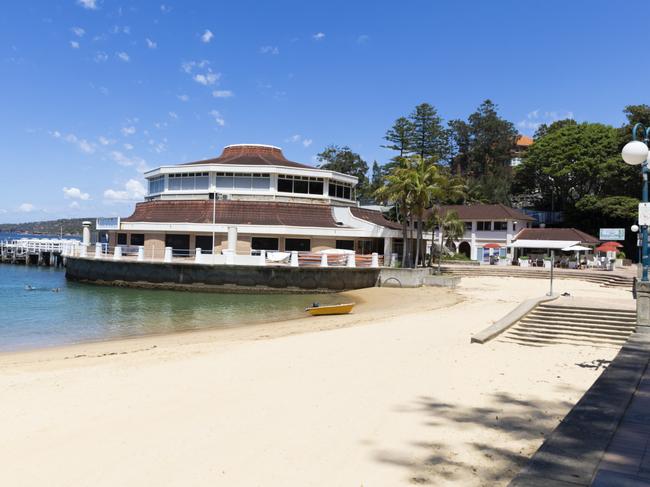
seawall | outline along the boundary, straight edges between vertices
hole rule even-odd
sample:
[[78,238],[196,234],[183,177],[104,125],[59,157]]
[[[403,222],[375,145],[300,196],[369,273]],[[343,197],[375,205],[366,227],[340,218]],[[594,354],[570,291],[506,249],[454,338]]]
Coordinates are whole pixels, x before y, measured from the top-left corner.
[[284,293],[291,292],[314,293],[334,292],[371,287],[375,286],[379,277],[380,268],[339,268],[260,266],[207,265],[191,263],[173,263],[122,261],[68,257],[66,267],[66,278],[74,281],[116,286],[239,293],[259,292],[264,293]]

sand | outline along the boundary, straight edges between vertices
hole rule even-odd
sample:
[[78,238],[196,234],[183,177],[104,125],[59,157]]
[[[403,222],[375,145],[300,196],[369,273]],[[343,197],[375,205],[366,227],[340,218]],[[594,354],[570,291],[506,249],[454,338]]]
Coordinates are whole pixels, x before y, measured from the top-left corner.
[[[526,347],[493,341],[485,345],[470,344],[470,337],[507,313],[524,299],[545,294],[548,284],[542,280],[485,277],[468,279],[455,291],[432,288],[408,289],[369,289],[348,294],[359,303],[353,315],[299,320],[216,331],[204,331],[83,345],[0,356],[0,485],[25,486],[140,486],[296,486],[505,485],[602,371],[602,361],[612,360],[617,350],[574,346]],[[629,292],[577,281],[556,282],[556,289],[579,297],[630,301]]]

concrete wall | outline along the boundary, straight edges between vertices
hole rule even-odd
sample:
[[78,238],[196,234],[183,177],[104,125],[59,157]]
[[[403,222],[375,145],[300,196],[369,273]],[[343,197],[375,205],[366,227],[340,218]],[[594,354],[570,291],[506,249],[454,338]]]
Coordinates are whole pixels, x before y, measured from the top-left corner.
[[381,268],[379,279],[379,285],[383,287],[419,287],[423,285],[426,277],[431,275],[431,268],[420,268],[416,269],[402,268]]
[[240,293],[253,292],[278,293],[299,292],[331,292],[372,287],[376,284],[380,270],[371,268],[305,268],[270,266],[215,266],[186,263],[164,263],[100,260],[80,258],[67,258],[66,277],[71,280],[111,285],[151,288],[182,289]]
[[165,238],[165,234],[161,233],[153,234],[155,233],[149,233],[145,235],[145,258],[162,258],[159,256],[164,256]]
[[332,249],[336,248],[336,239],[314,237],[311,240],[311,252],[317,252],[328,249]]

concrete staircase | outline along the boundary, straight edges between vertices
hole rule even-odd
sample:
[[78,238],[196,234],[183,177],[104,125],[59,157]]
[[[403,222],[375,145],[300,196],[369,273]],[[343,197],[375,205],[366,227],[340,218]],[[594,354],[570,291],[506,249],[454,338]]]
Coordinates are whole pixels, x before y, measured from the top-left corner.
[[497,338],[498,341],[538,347],[555,344],[567,344],[584,345],[600,347],[620,347],[636,329],[636,314],[634,310],[628,309],[616,309],[566,305],[549,303],[541,304]]
[[[442,269],[443,274],[466,277],[478,277],[482,276],[532,278],[545,279],[549,278],[550,270],[542,268],[523,268],[516,266],[477,265],[473,266],[449,265],[443,265]],[[633,276],[610,271],[554,269],[554,278],[561,279],[576,279],[599,284],[606,287],[611,287],[624,288],[632,290],[633,282]]]

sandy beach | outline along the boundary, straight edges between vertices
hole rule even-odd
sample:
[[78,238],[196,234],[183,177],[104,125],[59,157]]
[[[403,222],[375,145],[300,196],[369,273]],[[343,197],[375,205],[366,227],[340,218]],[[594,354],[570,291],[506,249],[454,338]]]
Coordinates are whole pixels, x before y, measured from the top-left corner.
[[[0,485],[24,486],[141,485],[174,486],[294,486],[505,485],[603,370],[601,363],[612,359],[618,350],[559,345],[533,348],[493,341],[485,345],[470,344],[470,336],[493,323],[526,299],[543,295],[549,286],[544,280],[482,277],[465,279],[457,290],[373,288],[346,294],[358,304],[353,315],[304,319],[226,329],[182,333],[0,355],[0,428],[2,432]],[[578,281],[556,281],[556,291],[583,298],[631,300],[629,292]]]

